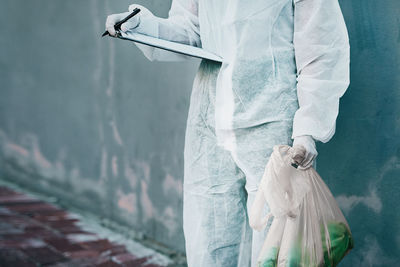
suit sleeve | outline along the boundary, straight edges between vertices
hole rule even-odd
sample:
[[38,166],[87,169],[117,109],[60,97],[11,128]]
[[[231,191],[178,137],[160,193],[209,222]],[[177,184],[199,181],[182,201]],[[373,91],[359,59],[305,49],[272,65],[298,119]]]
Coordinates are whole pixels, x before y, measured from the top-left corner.
[[303,135],[310,135],[316,140],[326,143],[331,139],[335,132],[336,120],[339,110],[339,100],[347,89],[349,84],[350,52],[348,33],[338,0],[294,0],[294,35],[293,39],[297,71],[297,91],[299,107],[294,116],[292,138]]
[[[141,17],[141,21],[136,30],[137,32],[156,37],[162,39],[177,42],[194,46],[201,47],[198,13],[198,0],[173,0],[168,16],[166,19],[155,16],[149,12],[144,13]],[[179,61],[188,59],[190,57],[187,56],[136,43],[139,48],[150,61]]]

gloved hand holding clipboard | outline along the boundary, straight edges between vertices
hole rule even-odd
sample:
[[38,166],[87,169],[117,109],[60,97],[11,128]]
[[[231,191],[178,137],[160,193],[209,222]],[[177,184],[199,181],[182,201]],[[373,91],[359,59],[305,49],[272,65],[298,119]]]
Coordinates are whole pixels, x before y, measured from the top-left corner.
[[[121,28],[122,25],[139,13],[142,9],[136,8],[132,12],[128,12],[119,14],[111,15],[115,17],[109,16],[106,23],[107,30],[102,34],[102,38],[107,35],[121,39],[127,40],[146,45],[185,55],[193,57],[200,58],[208,59],[213,61],[222,62],[222,58],[199,47],[192,46],[176,42],[174,42],[157,38],[132,31],[124,31]],[[116,22],[113,27],[116,33],[111,32],[113,31],[109,24]],[[136,24],[140,24],[140,19],[138,19]]]
[[[114,29],[117,35],[121,34],[120,33],[121,27],[122,24],[126,22],[130,19],[136,15],[140,12],[140,10],[139,8],[135,8],[130,14],[121,20],[114,24]],[[110,34],[109,30],[107,30],[102,34],[102,38],[103,37],[107,35],[113,36],[113,34]],[[119,13],[118,15],[120,15]]]

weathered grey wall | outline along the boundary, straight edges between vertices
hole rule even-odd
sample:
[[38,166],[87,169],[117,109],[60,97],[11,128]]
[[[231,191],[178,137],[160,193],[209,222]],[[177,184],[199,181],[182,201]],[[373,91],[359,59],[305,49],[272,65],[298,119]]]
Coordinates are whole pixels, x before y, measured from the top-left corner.
[[[100,38],[107,14],[127,11],[130,1],[102,1],[92,0],[80,1],[44,0],[38,1],[2,0],[0,11],[0,45],[1,49],[0,62],[1,89],[0,94],[0,132],[1,178],[14,181],[36,190],[59,197],[65,203],[83,208],[143,233],[179,250],[184,250],[182,223],[182,201],[183,151],[185,124],[192,81],[199,61],[184,63],[153,63],[147,60],[133,43],[109,38]],[[170,6],[170,1],[140,1],[160,16],[166,16]]]
[[[0,12],[0,170],[1,178],[13,181],[35,190],[59,197],[66,205],[77,206],[131,228],[174,248],[182,251],[184,247],[182,228],[182,190],[184,133],[191,85],[198,63],[197,59],[186,63],[159,63],[147,61],[133,44],[119,40],[98,38],[103,31],[106,14],[125,11],[130,1],[93,0],[79,1],[44,0],[38,1],[2,0]],[[351,226],[355,239],[355,249],[346,257],[341,266],[395,266],[400,260],[400,212],[399,206],[400,174],[400,36],[400,2],[396,0],[340,0],[349,31],[351,46],[351,86],[342,99],[336,134],[328,144],[318,144],[318,170],[338,200]],[[143,4],[160,16],[166,16],[171,1],[135,1]]]
[[348,27],[351,49],[351,85],[341,102],[341,108],[335,137],[327,144],[318,147],[320,155],[317,168],[336,197],[350,224],[355,238],[355,248],[343,262],[343,266],[398,266],[400,261],[400,116],[400,32],[400,1],[396,0],[377,1],[373,0],[341,0],[341,5]]

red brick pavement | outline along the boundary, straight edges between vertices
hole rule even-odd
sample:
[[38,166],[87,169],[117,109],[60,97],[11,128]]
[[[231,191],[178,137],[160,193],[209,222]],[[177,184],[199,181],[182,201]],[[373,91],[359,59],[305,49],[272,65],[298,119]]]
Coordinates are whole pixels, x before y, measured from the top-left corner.
[[[0,186],[0,266],[8,267],[41,266],[55,266],[59,267],[74,266],[98,266],[103,267],[126,266],[160,267],[153,264],[145,264],[147,258],[140,258],[128,252],[124,246],[96,236],[97,235],[83,230],[74,223],[78,220],[70,218],[67,212],[53,205],[14,191],[8,188]],[[93,241],[81,241],[71,238],[75,234],[94,235]]]

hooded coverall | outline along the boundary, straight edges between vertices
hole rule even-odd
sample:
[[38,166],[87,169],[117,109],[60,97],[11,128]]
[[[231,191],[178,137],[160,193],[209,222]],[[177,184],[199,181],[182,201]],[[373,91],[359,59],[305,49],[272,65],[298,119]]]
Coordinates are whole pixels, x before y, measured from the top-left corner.
[[[135,31],[159,38],[200,47],[223,57],[222,63],[202,59],[193,85],[186,131],[184,157],[183,223],[188,266],[226,267],[235,266],[241,267],[256,266],[256,260],[268,231],[268,225],[263,232],[254,231],[250,228],[247,214],[252,204],[266,165],[274,145],[283,144],[291,145],[294,137],[308,135],[321,142],[328,142],[334,134],[340,99],[349,85],[349,43],[347,29],[337,0],[173,0],[168,19],[159,18],[148,12],[144,12]],[[149,60],[172,61],[186,59],[186,56],[143,45],[137,44]],[[269,212],[269,207],[265,205],[265,214]]]

